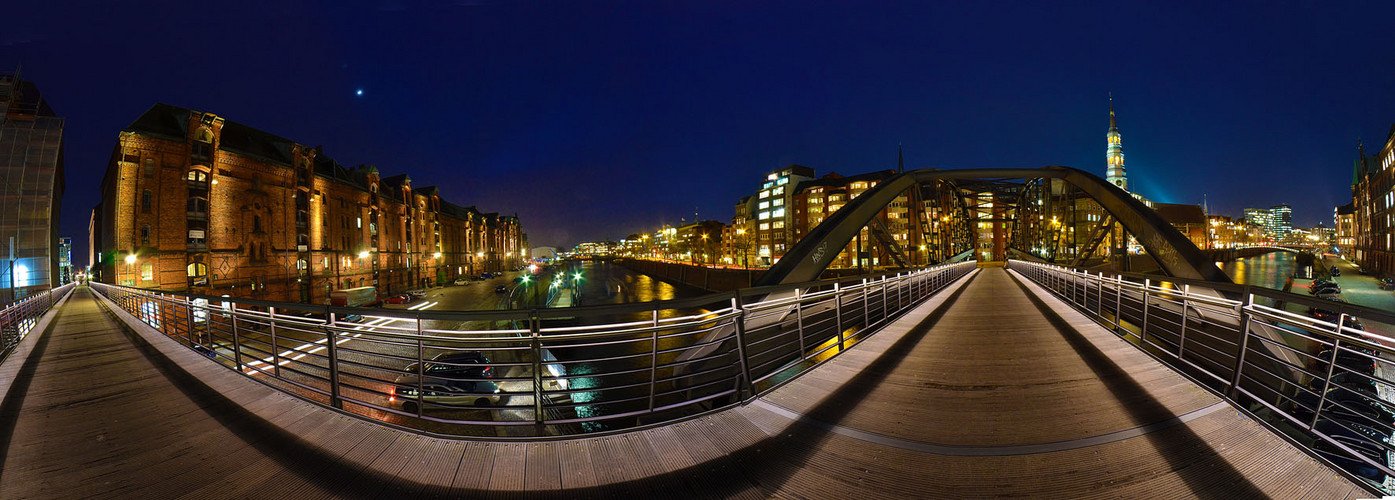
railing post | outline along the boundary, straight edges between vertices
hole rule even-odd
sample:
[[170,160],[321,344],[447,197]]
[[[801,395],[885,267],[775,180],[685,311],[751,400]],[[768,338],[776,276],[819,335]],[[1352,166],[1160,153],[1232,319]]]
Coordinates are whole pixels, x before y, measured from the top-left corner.
[[1178,358],[1181,362],[1184,350],[1185,336],[1187,325],[1189,301],[1185,294],[1182,300],[1181,322],[1178,346]]
[[1240,327],[1240,348],[1237,354],[1231,381],[1227,392],[1232,401],[1238,397],[1238,389],[1245,360],[1252,318],[1249,308],[1253,305],[1253,297],[1250,286],[1246,285],[1243,291],[1246,300],[1239,305]]
[[[242,356],[240,344],[240,333],[234,328],[233,337],[233,349],[235,366],[239,372],[243,372],[243,367]],[[273,341],[275,338],[275,307],[269,307],[268,321]],[[274,342],[271,349],[274,356],[276,352],[275,345]],[[273,365],[273,373],[276,369],[274,363]]]
[[1149,291],[1151,279],[1145,279],[1143,290],[1142,324],[1140,330],[1140,347],[1144,347],[1146,343],[1146,338],[1148,322],[1149,304]]
[[417,418],[422,418],[424,413],[424,344],[422,336],[418,334],[417,341],[416,383],[416,390],[415,394],[417,401],[417,410],[416,414]]
[[330,396],[330,403],[332,407],[342,409],[343,406],[340,394],[336,336],[337,336],[336,328],[337,324],[335,316],[331,313],[330,322],[326,330],[327,350],[329,370]]
[[648,407],[649,411],[653,413],[655,406],[656,385],[657,373],[657,351],[658,329],[658,311],[656,308],[652,313],[651,349],[649,390]]
[[835,314],[835,326],[837,330],[837,334],[839,350],[840,353],[844,347],[844,331],[841,310],[841,293],[839,283],[835,282],[833,290],[834,290]]
[[1114,319],[1116,330],[1122,329],[1122,324],[1121,309],[1122,297],[1123,279],[1122,275],[1116,276],[1115,286],[1116,296],[1116,305]]
[[[187,331],[186,337],[189,343],[189,346],[197,350],[201,345],[195,337],[194,334],[194,327],[192,305],[192,301],[187,295],[184,299],[185,323]],[[207,345],[211,352],[212,347]]]
[[879,322],[885,322],[887,319],[889,314],[888,299],[888,288],[887,284],[888,278],[884,275],[881,280],[881,292],[883,311],[883,315]]
[[797,329],[796,333],[799,341],[799,350],[801,359],[806,359],[806,351],[802,317],[802,289],[796,287],[795,292],[796,324]]
[[[1323,406],[1325,405],[1326,395],[1330,387],[1332,376],[1334,372],[1337,359],[1340,349],[1340,338],[1333,336],[1332,354],[1330,359],[1328,365],[1322,391],[1320,393],[1320,399],[1314,411],[1313,420],[1308,424],[1308,429],[1312,430],[1315,426],[1322,413]],[[1337,330],[1340,331],[1340,323]]]
[[862,309],[864,313],[863,329],[868,329],[871,325],[870,317],[869,284],[868,280],[864,278],[861,283],[862,299]]
[[531,343],[531,349],[533,361],[532,371],[533,375],[533,384],[535,419],[535,425],[541,430],[545,420],[543,412],[543,400],[544,396],[542,388],[542,352],[540,333],[540,319],[536,309],[531,309],[529,315],[529,319]]
[[1103,287],[1105,279],[1104,274],[1101,270],[1099,274],[1097,282],[1097,306],[1096,313],[1097,317],[1102,317],[1103,313]]
[[[279,344],[277,331],[275,323],[273,321],[269,328],[270,333],[271,349],[273,364],[272,372],[274,377],[280,378],[279,369],[280,364],[279,355]],[[234,331],[234,338],[237,339],[238,335]],[[328,323],[330,317],[326,316],[326,322]],[[240,348],[238,350],[240,353]]]
[[[746,389],[751,396],[755,395],[754,385],[749,368],[749,360],[747,357],[744,318],[746,313],[741,300],[740,290],[733,291],[732,305],[737,314],[734,318],[735,331],[737,343],[739,364],[741,372],[740,376],[745,382]],[[738,400],[744,401],[745,399],[738,391]]]

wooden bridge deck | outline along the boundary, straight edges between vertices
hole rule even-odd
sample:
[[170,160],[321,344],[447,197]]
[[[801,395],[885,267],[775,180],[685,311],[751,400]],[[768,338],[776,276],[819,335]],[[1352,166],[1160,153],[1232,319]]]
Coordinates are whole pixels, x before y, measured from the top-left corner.
[[15,378],[17,387],[0,406],[0,498],[136,498],[525,497],[584,498],[588,497],[1029,498],[1358,498],[1374,496],[1316,462],[1214,397],[1027,283],[1016,281],[1002,268],[984,269],[953,293],[942,293],[831,361],[750,404],[679,423],[623,434],[570,440],[516,443],[436,439],[398,431],[319,408],[245,379],[147,331],[125,332],[86,289],[79,289],[35,349],[37,365]]

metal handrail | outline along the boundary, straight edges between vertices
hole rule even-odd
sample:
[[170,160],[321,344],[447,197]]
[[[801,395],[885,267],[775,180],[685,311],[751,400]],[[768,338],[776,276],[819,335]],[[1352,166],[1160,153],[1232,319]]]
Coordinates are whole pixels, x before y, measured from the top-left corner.
[[38,323],[39,318],[49,311],[53,306],[75,287],[75,283],[70,282],[57,288],[46,290],[40,293],[19,299],[0,309],[0,362],[4,361],[10,353]]
[[[1256,287],[1142,275],[1091,272],[1053,265],[1014,260],[1007,267],[1046,289],[1146,353],[1216,391],[1222,397],[1329,464],[1389,494],[1395,490],[1395,472],[1389,459],[1395,452],[1390,437],[1395,431],[1395,341],[1389,334],[1395,331],[1395,314],[1362,306],[1319,300],[1292,293]],[[1307,315],[1319,309],[1337,312],[1336,322]],[[1179,285],[1180,289],[1152,285],[1159,279]],[[1363,324],[1387,333],[1366,333],[1357,326]],[[1113,310],[1102,310],[1106,299],[1116,299]],[[1098,290],[1095,294],[1079,293],[1081,287]]]
[[341,318],[366,310],[185,294],[94,283],[93,288],[144,323],[230,369],[303,399],[395,426],[430,434],[525,438],[607,432],[690,417],[748,401],[832,357],[886,322],[970,272],[977,264],[971,260],[858,280],[801,283],[651,303],[530,310],[449,312],[374,309],[361,323],[347,323]]

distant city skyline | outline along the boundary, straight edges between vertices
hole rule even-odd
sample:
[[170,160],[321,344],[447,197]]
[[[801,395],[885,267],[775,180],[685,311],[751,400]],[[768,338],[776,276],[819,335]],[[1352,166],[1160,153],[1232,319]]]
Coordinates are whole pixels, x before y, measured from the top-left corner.
[[[1205,197],[1212,212],[1238,216],[1246,208],[1291,204],[1296,227],[1330,224],[1333,207],[1350,202],[1351,167],[1358,138],[1380,143],[1395,118],[1392,70],[1381,64],[1395,52],[1384,25],[1395,11],[1392,4],[1257,9],[1243,5],[1093,5],[892,4],[845,6],[786,3],[742,4],[544,3],[416,7],[367,1],[326,8],[275,3],[276,17],[255,6],[183,5],[154,8],[96,5],[81,9],[31,2],[6,9],[14,18],[32,20],[0,32],[0,71],[22,66],[65,120],[69,182],[60,232],[85,249],[88,217],[117,132],[156,102],[217,111],[229,119],[324,147],[325,154],[439,186],[461,202],[519,215],[533,245],[564,247],[585,240],[611,239],[694,216],[727,222],[753,176],[792,164],[845,175],[894,168],[903,143],[906,168],[1071,166],[1104,176],[1101,134],[1106,130],[1110,92],[1127,142],[1129,189],[1155,201],[1196,204]],[[166,27],[195,25],[204,36],[180,44]],[[109,25],[136,27],[113,38]]]

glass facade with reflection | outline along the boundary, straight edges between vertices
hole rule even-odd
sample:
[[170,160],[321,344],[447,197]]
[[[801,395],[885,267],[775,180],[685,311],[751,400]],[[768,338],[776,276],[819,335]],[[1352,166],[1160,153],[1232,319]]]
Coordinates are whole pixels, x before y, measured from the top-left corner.
[[64,120],[56,116],[33,83],[22,80],[15,75],[0,75],[0,166],[0,260],[0,303],[6,303],[50,288],[55,285],[58,276],[57,227],[64,184],[63,171],[63,138]]

